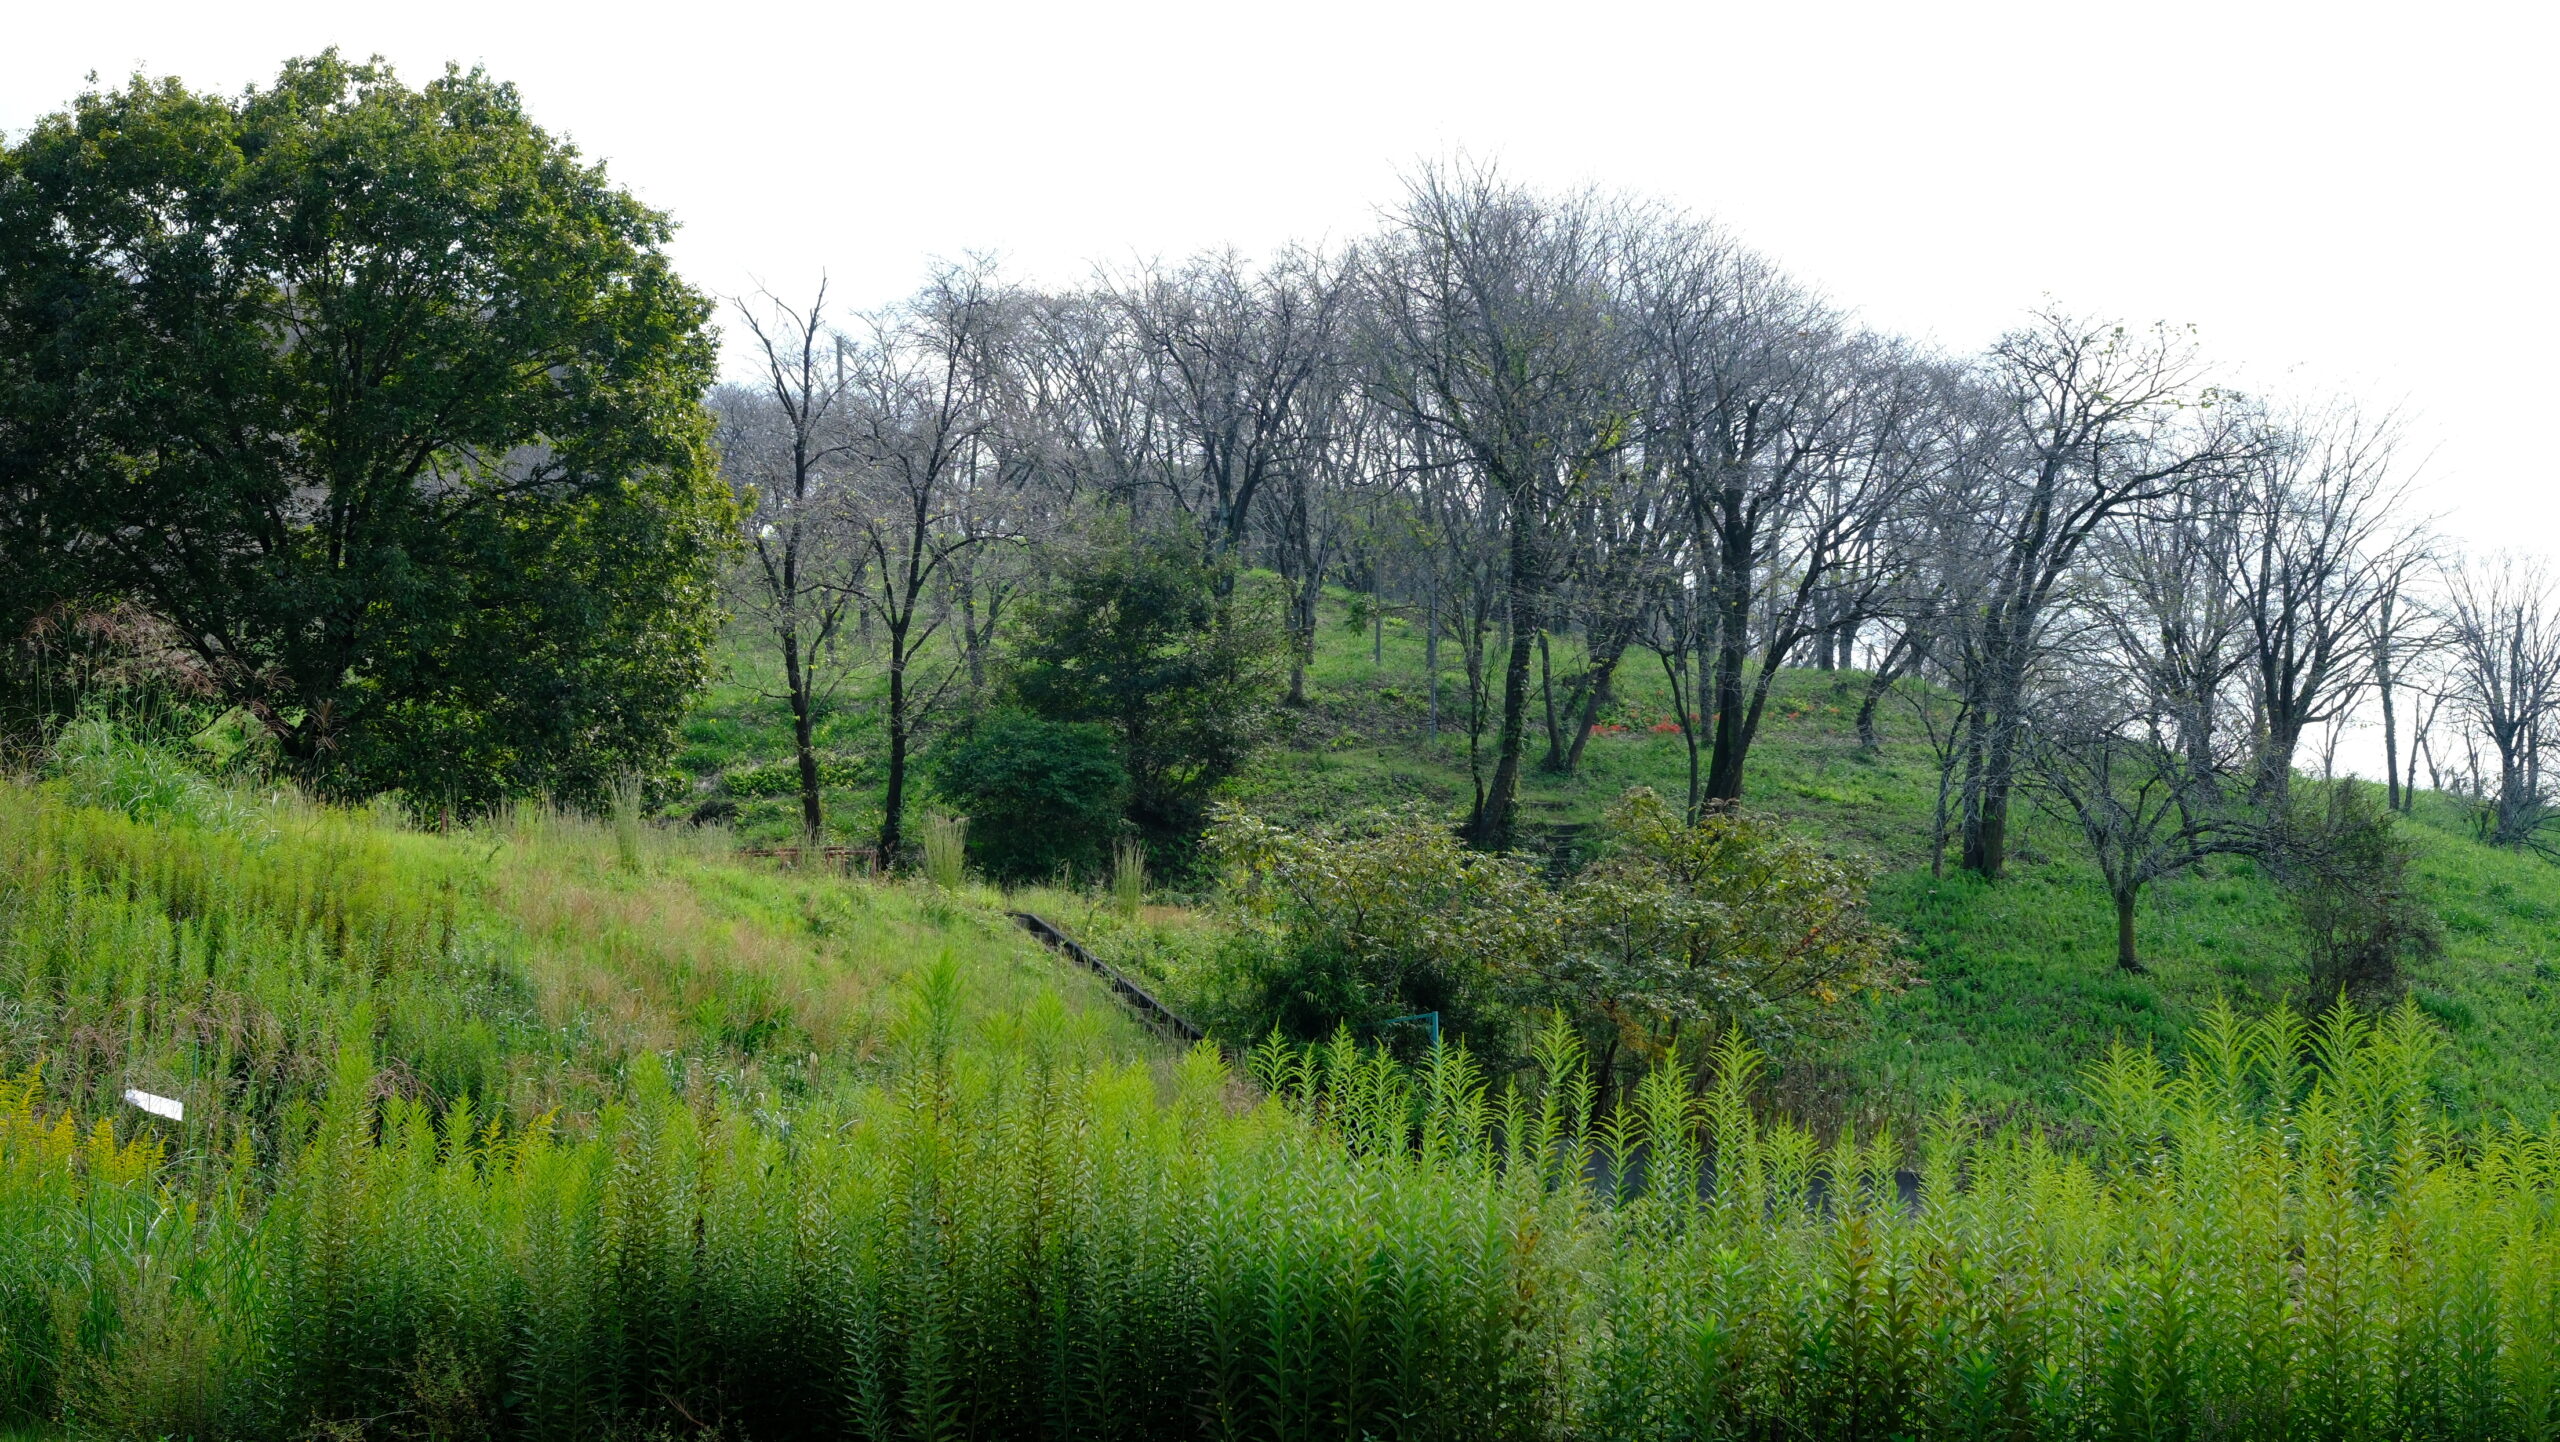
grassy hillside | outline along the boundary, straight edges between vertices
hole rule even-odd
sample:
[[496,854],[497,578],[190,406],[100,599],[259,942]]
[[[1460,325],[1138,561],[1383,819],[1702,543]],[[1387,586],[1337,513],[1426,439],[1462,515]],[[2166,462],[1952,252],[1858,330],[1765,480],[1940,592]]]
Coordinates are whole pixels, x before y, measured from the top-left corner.
[[[1978,1106],[2054,1117],[2075,1112],[2076,1079],[2117,1038],[2169,1050],[2217,997],[2255,1008],[2300,993],[2302,950],[2276,889],[2246,861],[2226,861],[2150,888],[2138,922],[2150,977],[2125,977],[2113,966],[2113,911],[2073,826],[2030,809],[2014,827],[2014,867],[1998,885],[1929,872],[1926,848],[1937,775],[1915,710],[1889,700],[1879,714],[1883,745],[1874,756],[1861,753],[1853,724],[1866,676],[1806,671],[1784,675],[1749,766],[1747,805],[1775,814],[1838,851],[1863,856],[1880,871],[1873,907],[1908,936],[1920,981],[1903,995],[1875,1004],[1863,1037],[1832,1055],[1788,1059],[1780,1094],[1810,1111],[1909,1123],[1931,1098],[1958,1087]],[[2560,867],[2475,842],[2452,800],[2426,795],[2412,823],[2428,893],[2447,925],[2447,955],[2412,979],[2415,999],[2450,1035],[2443,1097],[2461,1115],[2511,1111],[2536,1120],[2560,1108]],[[1376,661],[1371,633],[1350,631],[1346,609],[1327,632],[1311,679],[1316,701],[1241,787],[1248,805],[1305,820],[1401,797],[1456,810],[1469,798],[1463,736],[1428,737],[1422,640],[1391,617]],[[1687,769],[1680,737],[1655,730],[1672,712],[1657,662],[1640,653],[1621,669],[1614,733],[1593,737],[1581,775],[1567,778],[1530,770],[1524,807],[1535,823],[1588,822],[1628,784],[1683,794]],[[1454,682],[1444,682],[1443,712],[1463,704]]]
[[[2451,1148],[2419,1087],[2441,1042],[2412,1014],[2376,1026],[2336,1014],[2314,1046],[2292,1015],[2207,1014],[2184,1077],[2122,1052],[2090,1082],[2086,1143],[2055,1144],[1946,1104],[1916,1138],[1799,1129],[1758,1109],[1757,1057],[1728,1047],[1692,1086],[1664,1070],[1605,1118],[1569,1028],[1549,1032],[1532,1071],[1491,1087],[1455,1052],[1410,1069],[1350,1045],[1172,1056],[1001,920],[990,894],[742,869],[722,836],[521,812],[449,835],[214,786],[110,737],[48,783],[0,782],[0,1005],[12,1074],[0,1080],[0,1426],[82,1436],[245,1439],[1195,1437],[1463,1439],[2120,1435],[2128,1417],[2181,1436],[2543,1436],[2560,1413],[2559,1150],[2537,1135],[2490,1133]],[[127,1085],[184,1099],[174,1125],[121,1104]],[[1201,926],[1178,908],[1134,925]]]
[[252,796],[167,774],[164,760],[130,747],[61,784],[0,784],[1,1076],[40,1067],[46,1094],[86,1115],[114,1115],[122,1088],[136,1085],[186,1102],[190,1137],[211,1149],[243,1136],[264,1152],[324,1090],[344,1047],[370,1049],[394,1092],[442,1107],[466,1098],[484,1115],[555,1116],[572,1129],[588,1124],[644,1056],[686,1094],[762,1105],[826,1094],[875,1073],[909,976],[945,956],[964,979],[962,1025],[1009,1021],[1054,992],[1075,1030],[1112,1054],[1141,1056],[1149,1044],[1115,1005],[1006,922],[988,892],[946,897],[925,886],[856,886],[737,861],[725,837],[680,829],[616,826],[528,806],[452,834],[420,834],[375,814],[317,808],[289,795]]
[[[1921,724],[1909,704],[1886,703],[1879,752],[1861,753],[1853,729],[1863,674],[1803,672],[1784,677],[1750,764],[1748,803],[1877,868],[1876,911],[1907,934],[1919,984],[1875,1006],[1857,1040],[1828,1052],[1783,1058],[1772,1085],[1782,1102],[1807,1114],[1910,1123],[1930,1099],[1955,1086],[1984,1108],[2053,1118],[2078,1113],[2075,1083],[2115,1039],[2168,1049],[2217,997],[2249,1008],[2299,993],[2302,949],[2274,887],[2239,860],[2151,887],[2138,922],[2150,977],[2125,977],[2113,967],[2113,916],[2074,828],[2028,809],[2016,823],[2013,873],[1997,886],[1929,872],[1925,850],[1936,777]],[[2412,980],[2415,998],[2452,1040],[2442,1095],[2457,1114],[2544,1116],[2560,1108],[2560,867],[2475,843],[2452,801],[2425,796],[2413,821],[2426,884],[2447,928],[2447,955]],[[1281,714],[1279,736],[1232,789],[1241,802],[1283,821],[1322,822],[1375,806],[1414,804],[1457,816],[1468,802],[1462,678],[1445,652],[1441,736],[1431,738],[1423,641],[1405,619],[1389,617],[1381,645],[1336,595],[1310,677],[1311,705]],[[1657,662],[1640,652],[1621,668],[1611,732],[1593,738],[1577,776],[1528,771],[1523,810],[1533,829],[1589,823],[1629,784],[1682,794],[1686,775],[1681,738],[1657,730],[1672,710]],[[722,791],[719,775],[777,776],[788,746],[780,705],[757,695],[761,661],[741,640],[732,646],[730,675],[689,725],[685,763],[701,795]],[[868,775],[860,678],[853,680],[822,733],[844,759],[829,813],[857,830],[876,818],[877,781]],[[787,835],[794,825],[789,797],[738,800],[746,834]],[[1155,935],[1130,937],[1126,956],[1177,958],[1197,921],[1167,916]],[[1568,644],[1553,659],[1559,675],[1580,663]]]

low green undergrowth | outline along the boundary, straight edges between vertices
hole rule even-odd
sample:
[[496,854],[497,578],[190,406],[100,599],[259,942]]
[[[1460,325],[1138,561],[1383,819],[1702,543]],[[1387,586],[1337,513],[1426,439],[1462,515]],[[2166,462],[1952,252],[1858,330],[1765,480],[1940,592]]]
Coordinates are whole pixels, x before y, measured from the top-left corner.
[[[1568,1026],[1549,1027],[1519,1073],[1490,1081],[1455,1048],[1408,1065],[1351,1041],[1172,1056],[1004,921],[993,892],[744,869],[709,840],[526,809],[445,835],[276,795],[103,785],[73,774],[0,789],[0,1428],[187,1438],[875,1438],[2540,1437],[2560,1424],[2560,1130],[2450,1122],[2438,1074],[2450,1041],[2427,1010],[2246,1022],[2214,1005],[2169,1048],[2117,1047],[2082,1077],[2062,1136],[1941,1093],[1908,1129],[1800,1127],[1769,1112],[1768,1063],[1736,1039],[1693,1066],[1672,1058],[1612,1105]],[[1048,892],[1021,898],[1180,970],[1213,936],[1183,914]],[[126,1085],[184,1099],[175,1125],[121,1106]]]
[[2420,1083],[2436,1042],[2422,1018],[2210,1021],[2182,1072],[2122,1051],[2091,1077],[2090,1103],[2107,1121],[2086,1151],[1971,1126],[1952,1100],[1918,1141],[1815,1135],[1753,1114],[1754,1053],[1730,1041],[1700,1078],[1661,1068],[1625,1109],[1586,1125],[1593,1085],[1568,1030],[1547,1035],[1535,1086],[1490,1092],[1455,1051],[1412,1069],[1350,1044],[1257,1052],[1241,1079],[1205,1046],[1161,1076],[1080,1043],[1055,1001],[971,1025],[947,963],[912,978],[893,1069],[876,1082],[779,1114],[683,1096],[646,1065],[579,1139],[381,1094],[374,1059],[350,1049],[285,1160],[179,1183],[143,1141],[84,1131],[23,1083],[0,1102],[0,1401],[8,1413],[120,1435],[339,1436],[1387,1437],[2528,1437],[2560,1423],[2560,1133],[2440,1131]]
[[[2012,816],[2012,866],[1998,884],[1931,872],[1929,839],[1938,777],[1918,708],[1946,700],[1922,688],[1885,698],[1876,715],[1879,745],[1862,747],[1855,725],[1868,677],[1855,671],[1788,670],[1778,677],[1767,722],[1749,757],[1743,801],[1826,850],[1876,869],[1872,914],[1905,934],[1913,984],[1866,1007],[1864,1025],[1834,1045],[1792,1048],[1773,1061],[1773,1094],[1807,1117],[1909,1126],[1948,1090],[1960,1088],[1988,1111],[2074,1127],[2090,1120],[2075,1080],[2118,1039],[2170,1052],[2220,997],[2251,1011],[2311,1001],[2308,945],[2279,888],[2257,868],[2234,858],[2148,888],[2137,922],[2148,978],[2117,973],[2111,903],[2075,827],[2026,806]],[[2456,796],[2426,791],[2400,829],[2417,848],[2418,895],[2445,923],[2444,955],[2409,972],[2411,993],[2448,1034],[2436,1087],[2456,1119],[2487,1124],[2504,1110],[2538,1117],[2560,1108],[2560,870],[2534,855],[2477,841],[2472,808]],[[1431,734],[1422,631],[1390,615],[1380,649],[1340,625],[1350,597],[1331,596],[1310,676],[1310,700],[1234,788],[1237,803],[1281,825],[1331,824],[1377,807],[1419,805],[1461,818],[1471,795],[1458,678],[1443,678],[1440,732]],[[1595,736],[1575,774],[1523,767],[1523,819],[1544,844],[1584,849],[1609,805],[1633,784],[1683,796],[1688,767],[1659,668],[1640,654],[1621,667],[1614,686],[1620,731]],[[1578,643],[1557,639],[1558,683],[1580,665]]]

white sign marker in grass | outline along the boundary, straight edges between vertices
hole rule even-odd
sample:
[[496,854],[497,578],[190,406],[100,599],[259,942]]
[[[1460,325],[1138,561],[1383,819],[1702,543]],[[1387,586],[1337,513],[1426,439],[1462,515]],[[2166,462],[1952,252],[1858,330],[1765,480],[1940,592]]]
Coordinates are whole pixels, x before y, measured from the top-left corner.
[[184,1114],[183,1102],[136,1089],[129,1088],[123,1092],[123,1099],[146,1113],[174,1121],[182,1121]]

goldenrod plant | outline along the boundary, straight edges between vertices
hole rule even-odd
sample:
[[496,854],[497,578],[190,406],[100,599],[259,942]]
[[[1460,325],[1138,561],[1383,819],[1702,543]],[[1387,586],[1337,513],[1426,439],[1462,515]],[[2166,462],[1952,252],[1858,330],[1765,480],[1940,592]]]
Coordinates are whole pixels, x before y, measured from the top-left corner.
[[[1916,1136],[1807,1128],[1762,1110],[1763,1056],[1733,1032],[1694,1062],[1674,1045],[1613,1104],[1566,1020],[1533,1034],[1520,1073],[1493,1080],[1454,1042],[1405,1063],[1358,1039],[1168,1053],[999,919],[982,891],[939,892],[936,923],[911,887],[751,869],[654,831],[636,879],[608,826],[536,808],[441,836],[279,797],[141,823],[58,782],[0,790],[0,983],[10,1002],[0,1117],[0,1425],[130,1437],[466,1436],[1544,1438],[1995,1436],[2539,1437],[2560,1424],[2560,1128],[2447,1126],[2430,1092],[2438,1035],[2420,1011],[2210,1012],[2176,1060],[2119,1047],[2085,1077],[2086,1134],[1985,1126],[1949,1096]],[[128,1086],[186,1101],[183,1123],[142,1116],[120,1099]]]

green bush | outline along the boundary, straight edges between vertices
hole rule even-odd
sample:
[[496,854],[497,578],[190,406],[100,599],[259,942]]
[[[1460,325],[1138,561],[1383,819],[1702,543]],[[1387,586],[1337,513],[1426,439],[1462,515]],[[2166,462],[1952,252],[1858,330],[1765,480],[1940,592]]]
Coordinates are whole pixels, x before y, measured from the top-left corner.
[[1004,882],[1035,881],[1066,872],[1085,877],[1102,872],[1127,799],[1129,782],[1108,729],[1098,724],[1049,721],[1013,710],[992,714],[934,750],[930,767],[935,790],[969,819],[968,848],[971,861],[986,875]]
[[1648,789],[1633,789],[1610,810],[1603,856],[1569,880],[1553,884],[1527,858],[1468,850],[1447,827],[1418,814],[1349,833],[1292,833],[1233,810],[1219,814],[1211,850],[1229,865],[1246,932],[1222,952],[1211,1012],[1228,1036],[1320,1038],[1342,1025],[1369,1036],[1391,1017],[1439,1011],[1445,1031],[1467,1037],[1481,1055],[1506,1056],[1523,1007],[1566,1006],[1602,1040],[1609,1073],[1623,1043],[1634,1057],[1657,1055],[1672,1038],[1740,1027],[1766,1046],[1829,1028],[1856,1012],[1844,1002],[1899,985],[1898,934],[1867,916],[1866,877],[1757,815],[1721,810],[1689,823]]
[[135,821],[220,827],[254,824],[252,811],[239,796],[208,779],[177,746],[138,737],[106,716],[93,711],[71,720],[54,739],[47,769],[69,794],[85,804],[118,812]]
[[1861,1010],[1841,1003],[1900,987],[1899,934],[1868,916],[1869,875],[1790,833],[1775,820],[1739,809],[1712,810],[1690,822],[1648,788],[1634,788],[1612,807],[1603,830],[1604,853],[1562,888],[1564,947],[1552,970],[1553,993],[1648,1055],[1677,1035],[1716,1034],[1736,1025],[1766,1047],[1809,1033],[1836,1030]]
[[2413,845],[2374,790],[2349,780],[2328,785],[2323,799],[2298,797],[2273,827],[2268,859],[2289,900],[2306,944],[2310,998],[2317,1007],[2344,995],[2368,1007],[2398,998],[2407,966],[2427,962],[2441,954],[2446,927],[2420,893]]
[[1188,871],[1212,792],[1240,769],[1261,737],[1276,691],[1284,638],[1261,594],[1240,588],[1234,571],[1202,560],[1195,537],[1131,535],[1122,531],[1069,558],[1053,585],[1021,603],[1005,669],[1006,688],[1023,709],[1051,720],[1102,723],[1114,738],[1130,786],[1126,814],[1147,842],[1158,874],[1174,876]]
[[1230,1037],[1255,1038],[1272,1031],[1299,1040],[1321,1039],[1339,1028],[1409,1046],[1415,1031],[1390,1036],[1381,1029],[1392,1018],[1437,1011],[1444,1035],[1463,1039],[1482,1056],[1509,1058],[1520,1021],[1515,1000],[1530,995],[1559,949],[1563,912],[1535,866],[1521,857],[1480,853],[1464,847],[1449,828],[1420,815],[1396,817],[1364,831],[1293,833],[1231,809],[1219,812],[1208,848],[1227,867],[1240,930],[1218,953],[1206,1000],[1211,1027]]

